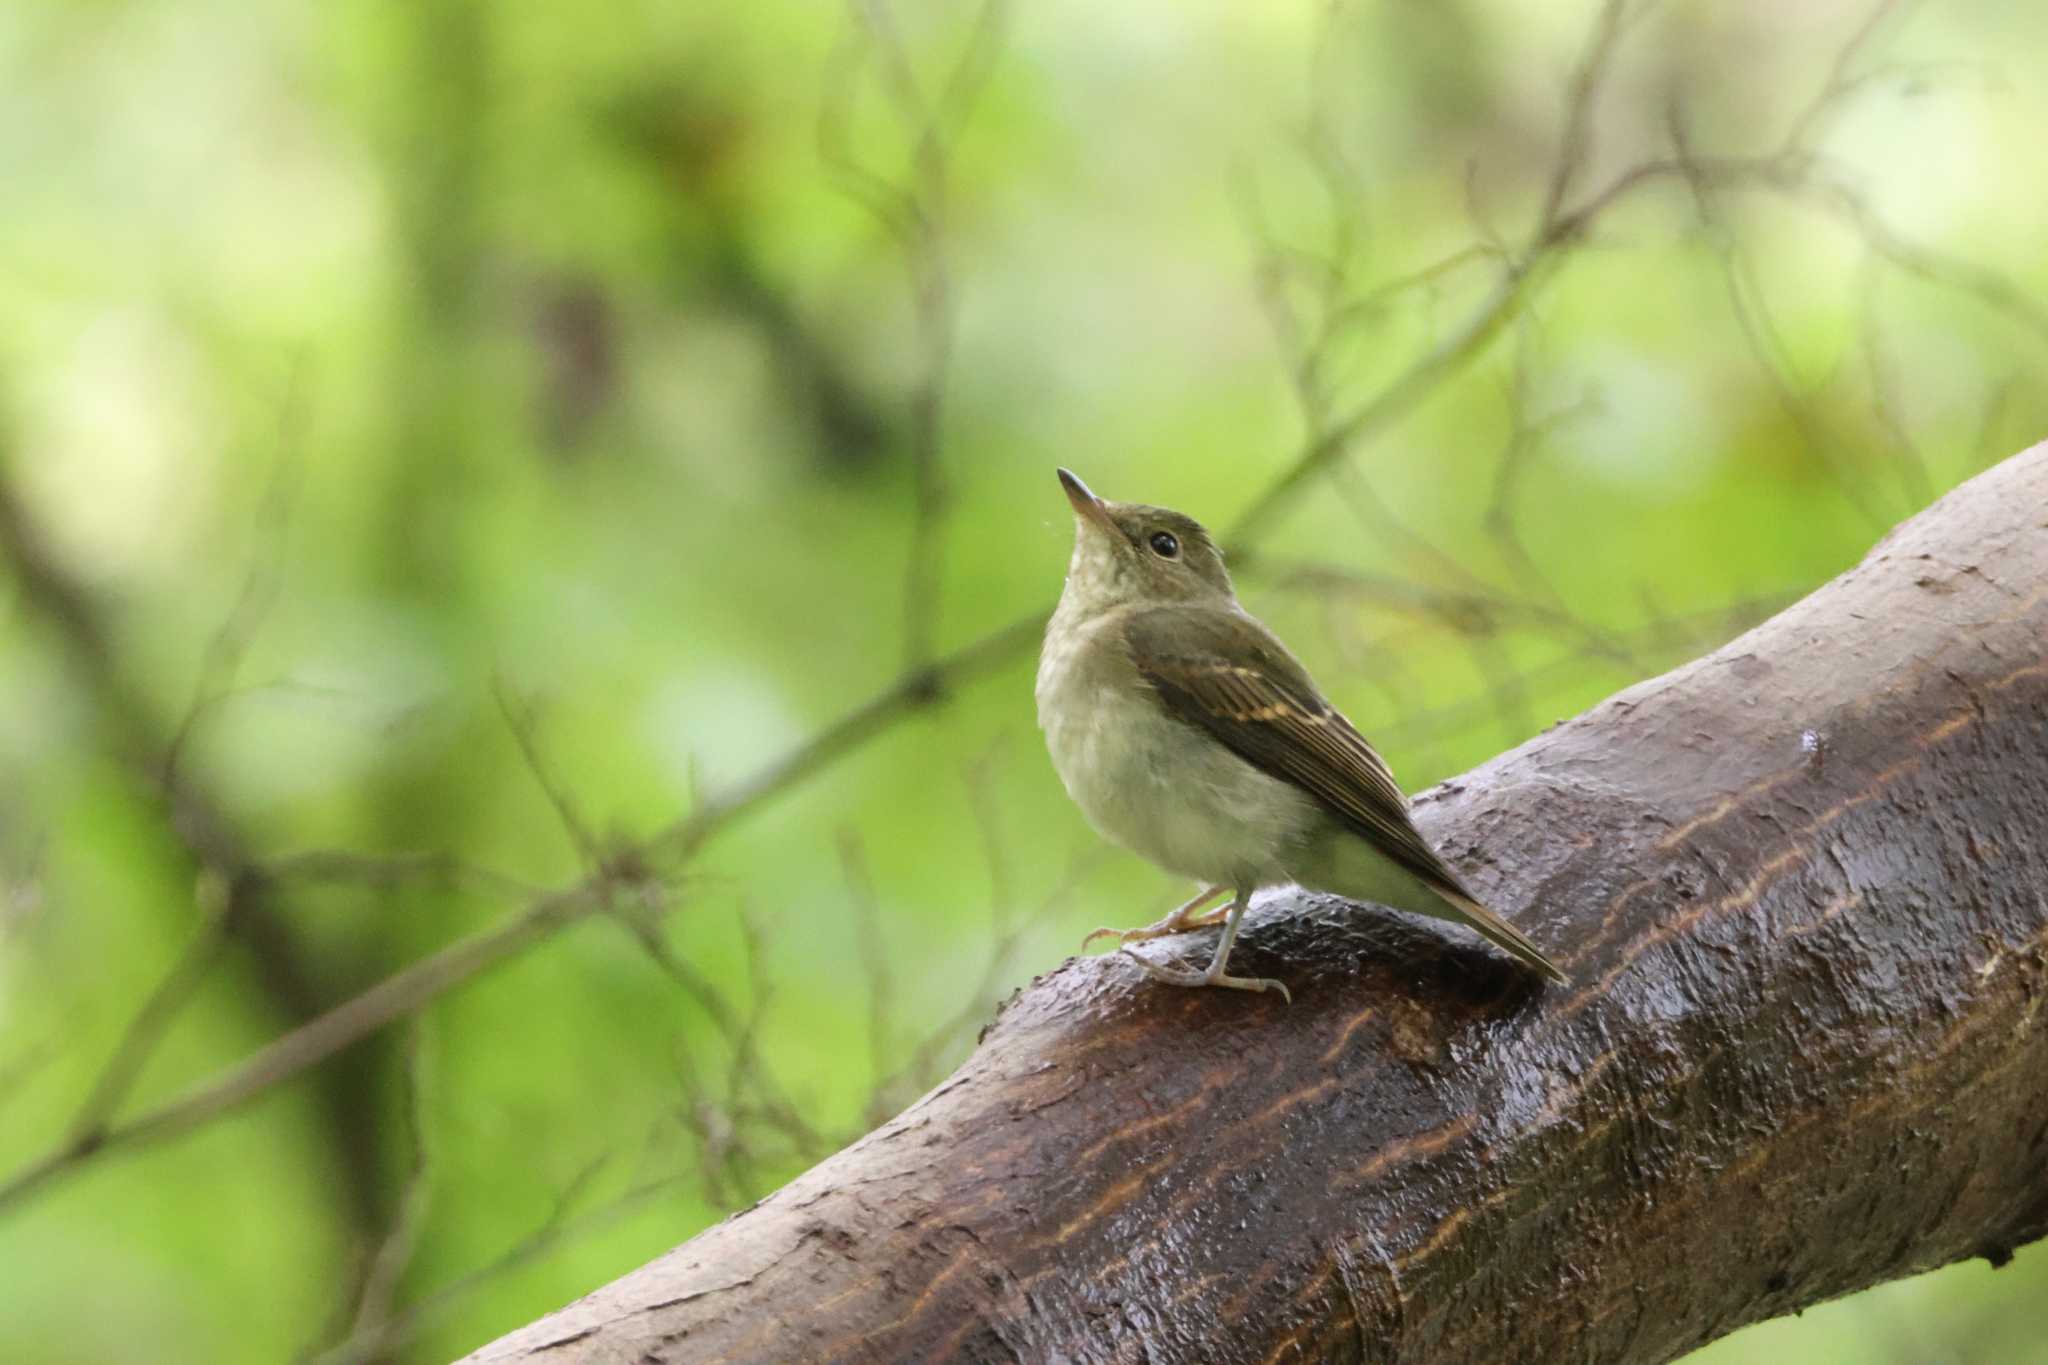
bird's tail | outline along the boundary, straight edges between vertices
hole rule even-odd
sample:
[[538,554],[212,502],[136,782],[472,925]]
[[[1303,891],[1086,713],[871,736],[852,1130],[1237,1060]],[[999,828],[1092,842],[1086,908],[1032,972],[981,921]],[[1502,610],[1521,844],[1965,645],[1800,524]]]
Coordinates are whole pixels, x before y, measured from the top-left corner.
[[1543,954],[1527,936],[1465,892],[1449,886],[1431,886],[1433,890],[1447,902],[1484,937],[1557,983],[1568,984],[1570,979],[1559,967]]

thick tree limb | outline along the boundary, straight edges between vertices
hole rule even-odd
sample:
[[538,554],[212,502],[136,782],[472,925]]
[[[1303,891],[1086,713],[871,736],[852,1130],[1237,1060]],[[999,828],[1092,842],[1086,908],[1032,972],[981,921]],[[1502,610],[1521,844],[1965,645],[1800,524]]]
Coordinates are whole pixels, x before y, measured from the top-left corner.
[[1999,1261],[2048,1222],[2048,466],[2041,445],[1968,484],[1893,533],[1856,569],[1715,654],[1623,693],[1432,794],[1419,818],[1480,891],[1566,963],[1577,984],[1545,989],[1457,930],[1294,891],[1267,900],[1238,949],[1243,972],[1287,979],[1296,1000],[1162,988],[1112,957],[1068,962],[1017,996],[955,1075],[899,1117],[756,1206],[587,1298],[476,1353],[473,1361],[898,1361],[1663,1360],[1747,1323],[1973,1254]]

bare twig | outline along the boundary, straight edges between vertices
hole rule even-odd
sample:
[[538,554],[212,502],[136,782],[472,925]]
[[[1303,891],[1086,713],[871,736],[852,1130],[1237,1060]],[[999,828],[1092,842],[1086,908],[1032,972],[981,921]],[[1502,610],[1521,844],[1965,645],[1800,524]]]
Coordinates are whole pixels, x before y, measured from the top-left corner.
[[[905,1090],[924,1090],[936,1081],[947,1058],[966,1041],[969,1033],[987,1019],[1025,924],[1050,917],[1074,895],[1087,878],[1110,860],[1113,851],[1097,843],[1070,861],[1052,889],[1021,922],[1013,922],[990,936],[980,980],[958,1010],[929,1031],[913,1050],[904,1064],[877,1087],[878,1093],[901,1097]],[[992,901],[992,917],[1000,918],[1000,901]]]
[[[95,1136],[69,1139],[0,1183],[0,1211],[99,1153],[138,1148],[178,1136],[318,1063],[565,928],[603,910],[612,887],[602,873],[532,899],[521,912],[409,964],[358,995],[313,1018],[177,1098]],[[702,802],[693,812],[632,851],[642,862],[685,861],[731,824],[834,761],[881,735],[900,718],[938,701],[946,692],[1008,663],[1039,637],[1044,617],[1035,614],[998,630],[921,670],[902,677],[857,710],[739,784]]]
[[[1399,720],[1374,728],[1374,741],[1389,749],[1428,743],[1470,728],[1498,709],[1497,689],[1504,685],[1518,688],[1529,704],[1584,682],[1588,663],[1612,662],[1611,656],[1582,646],[1567,650],[1547,662],[1494,680],[1487,690],[1475,696],[1403,715]],[[1800,595],[1789,592],[1739,599],[1722,606],[1683,615],[1653,609],[1645,626],[1618,635],[1639,665],[1653,667],[1695,651],[1717,645],[1774,614]]]
[[302,382],[296,370],[287,396],[278,440],[279,451],[255,521],[256,542],[239,594],[203,654],[191,700],[164,750],[161,779],[166,789],[174,786],[183,752],[201,718],[235,690],[236,675],[262,623],[272,609],[280,593],[291,518],[304,478],[304,460],[299,437],[304,425]]
[[1768,299],[1751,259],[1732,226],[1719,211],[1714,180],[1696,167],[1681,110],[1674,104],[1667,123],[1699,215],[1720,262],[1730,308],[1751,359],[1795,431],[1810,460],[1843,498],[1879,530],[1893,520],[1878,506],[1863,483],[1841,468],[1830,452],[1834,443],[1815,404],[1799,388],[1788,350],[1771,317]]
[[197,893],[204,915],[198,930],[131,1019],[114,1050],[69,1124],[69,1140],[74,1143],[89,1142],[102,1132],[120,1105],[127,1099],[145,1064],[203,983],[224,947],[233,895],[215,874],[202,870]]
[[382,1336],[392,1320],[399,1283],[415,1253],[432,1190],[432,1158],[425,1130],[431,1069],[421,1022],[416,1018],[407,1032],[403,1072],[406,1125],[410,1149],[407,1177],[388,1231],[371,1256],[357,1297],[349,1337],[357,1340]]
[[852,923],[866,986],[868,1006],[867,1035],[870,1073],[876,1084],[867,1119],[867,1127],[887,1116],[887,1111],[875,1112],[881,1096],[880,1084],[891,1052],[891,1014],[894,991],[887,944],[881,926],[881,913],[863,846],[854,830],[842,829],[838,841],[840,861],[852,909]]
[[[1925,282],[1966,295],[2048,341],[2048,309],[2004,275],[1904,240],[1877,215],[1865,198],[1803,148],[1790,144],[1764,157],[1712,157],[1688,153],[1640,161],[1574,204],[1570,189],[1580,173],[1570,163],[1553,172],[1547,210],[1530,244],[1505,264],[1491,291],[1455,331],[1357,407],[1312,430],[1295,459],[1240,516],[1229,537],[1232,542],[1257,540],[1315,478],[1342,464],[1351,451],[1390,428],[1482,354],[1609,211],[1645,189],[1676,179],[1711,191],[1762,190],[1807,203],[1837,218],[1892,267]],[[1612,2],[1603,9],[1567,107],[1564,148],[1582,159],[1586,141],[1570,131],[1583,126],[1629,16]],[[1732,295],[1740,319],[1758,325],[1746,299]],[[1843,93],[1832,83],[1816,98],[1832,105]],[[1853,47],[1866,40],[1868,25],[1849,40]],[[1860,497],[1850,485],[1844,496]]]
[[501,673],[493,679],[493,694],[500,711],[517,744],[525,764],[551,806],[587,872],[596,873],[602,870],[605,862],[603,850],[581,815],[576,802],[566,785],[553,770],[540,747],[538,718],[531,704],[519,694]]
[[588,915],[596,907],[592,895],[581,887],[542,898],[508,923],[463,939],[398,971],[361,994],[313,1018],[191,1090],[128,1121],[71,1137],[0,1184],[1,1211],[93,1156],[107,1152],[135,1150],[181,1135],[240,1105],[364,1037],[409,1014],[453,986],[539,942],[560,927]]
[[1591,153],[1590,142],[1593,112],[1629,16],[1626,0],[1607,0],[1600,12],[1569,87],[1564,128],[1539,217],[1538,239],[1547,234],[1558,220],[1575,181],[1582,175]]
[[1826,121],[1838,114],[1844,104],[1883,70],[1854,75],[1853,69],[1871,45],[1887,19],[1911,6],[1906,0],[1879,0],[1869,10],[1849,38],[1837,51],[1826,80],[1814,99],[1794,118],[1781,144],[1781,156],[1795,157],[1811,151]]
[[1038,642],[1050,612],[1049,608],[1007,624],[931,664],[904,673],[866,703],[741,782],[700,802],[695,809],[651,840],[645,850],[651,858],[677,860],[688,857],[727,826],[827,766],[878,737],[905,716],[939,702],[949,691],[977,680],[1009,664]]
[[1873,414],[1888,438],[1897,463],[1904,502],[1909,509],[1924,506],[1934,497],[1926,460],[1913,437],[1898,404],[1898,379],[1885,349],[1877,303],[1883,276],[1875,256],[1866,256],[1858,290],[1859,336]]
[[[145,693],[130,680],[93,599],[46,545],[8,482],[0,479],[0,553],[12,567],[26,600],[55,629],[117,757],[137,775],[160,805],[165,823],[190,858],[192,875],[226,888],[219,921],[249,948],[258,965],[258,983],[284,1016],[294,1021],[315,1017],[325,1003],[290,929],[266,901],[266,884],[247,855],[241,834],[209,794],[164,757],[170,751]],[[175,965],[137,1020],[147,1031],[129,1030],[83,1113],[111,1114],[185,1004],[195,997],[205,964],[189,956]],[[329,1078],[320,1085],[328,1135],[347,1178],[336,1187],[346,1197],[348,1216],[360,1225],[375,1215],[375,1160],[358,1120],[363,1100],[346,1078]],[[65,1168],[106,1144],[109,1129],[76,1125],[64,1142],[21,1174]],[[230,668],[257,616],[239,605],[216,640],[228,641],[215,654]],[[289,498],[289,480],[274,489],[274,498]],[[10,1183],[0,1185],[0,1205],[5,1203]],[[243,601],[263,601],[261,590]]]
[[552,1210],[539,1226],[494,1259],[417,1299],[366,1331],[358,1333],[316,1357],[308,1365],[358,1365],[378,1359],[406,1345],[465,1302],[513,1272],[538,1261],[564,1245],[605,1229],[676,1189],[687,1176],[675,1172],[640,1182],[594,1208],[576,1214],[574,1207],[607,1163],[601,1158],[582,1170],[557,1197]]
[[[941,459],[946,396],[954,351],[955,311],[946,233],[951,187],[950,144],[972,111],[997,56],[1005,7],[1001,0],[985,0],[977,7],[966,44],[934,101],[926,98],[920,87],[887,0],[851,0],[852,20],[848,37],[831,63],[819,123],[820,157],[848,193],[867,208],[898,241],[910,276],[920,349],[920,370],[911,401],[909,444],[914,487],[912,529],[904,595],[904,668],[922,668],[933,653],[941,574],[940,524],[949,498]],[[908,183],[899,185],[862,165],[845,143],[860,62],[871,54],[877,66],[882,90],[913,139]]]
[[[893,1074],[883,1070],[878,1060],[868,1114],[884,1118],[913,1095],[904,1092],[926,1089],[936,1080],[940,1066],[975,1022],[986,1017],[1007,974],[1024,926],[1015,915],[1009,861],[993,802],[990,780],[994,751],[968,766],[965,776],[971,812],[981,836],[990,879],[989,926],[982,968],[978,981],[954,1014],[927,1032]],[[1078,862],[1069,866],[1048,898],[1028,919],[1041,921],[1072,890],[1090,863]]]
[[339,849],[312,849],[267,859],[258,866],[262,876],[273,884],[358,886],[385,892],[413,885],[428,885],[486,896],[524,900],[542,896],[544,888],[444,853],[374,855]]

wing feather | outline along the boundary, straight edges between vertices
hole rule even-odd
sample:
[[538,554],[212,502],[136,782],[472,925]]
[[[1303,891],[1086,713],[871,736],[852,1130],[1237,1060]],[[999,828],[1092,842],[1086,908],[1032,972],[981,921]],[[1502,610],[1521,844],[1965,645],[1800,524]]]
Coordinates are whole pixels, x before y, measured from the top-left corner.
[[1339,711],[1320,695],[1301,664],[1259,623],[1247,615],[1221,609],[1206,611],[1182,606],[1137,613],[1125,624],[1124,639],[1134,666],[1176,716],[1203,729],[1260,770],[1299,786],[1366,841],[1426,884],[1500,944],[1560,980],[1564,977],[1526,937],[1484,907],[1422,836],[1410,817],[1408,800],[1385,761]]

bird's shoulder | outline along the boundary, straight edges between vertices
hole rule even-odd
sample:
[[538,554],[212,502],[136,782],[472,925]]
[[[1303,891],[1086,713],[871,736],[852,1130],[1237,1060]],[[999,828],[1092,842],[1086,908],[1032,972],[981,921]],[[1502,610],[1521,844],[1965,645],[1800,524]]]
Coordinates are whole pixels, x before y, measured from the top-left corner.
[[1191,683],[1205,678],[1287,698],[1307,710],[1320,713],[1330,709],[1304,666],[1265,624],[1235,606],[1178,604],[1135,609],[1118,622],[1117,638],[1140,673],[1173,676]]

